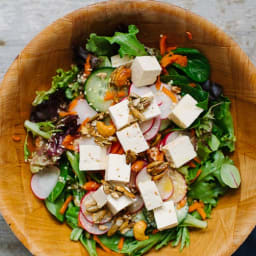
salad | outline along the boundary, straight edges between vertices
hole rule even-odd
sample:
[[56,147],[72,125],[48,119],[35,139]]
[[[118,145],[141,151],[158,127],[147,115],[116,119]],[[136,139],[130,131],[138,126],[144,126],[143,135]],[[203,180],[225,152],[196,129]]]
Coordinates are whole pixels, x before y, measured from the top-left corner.
[[[48,91],[38,91],[32,105],[30,119],[24,123],[27,133],[24,148],[24,156],[32,171],[31,187],[35,196],[44,201],[46,208],[57,220],[70,226],[72,230],[70,237],[71,241],[80,241],[91,256],[97,255],[96,244],[111,255],[121,253],[125,255],[143,255],[153,247],[156,251],[169,244],[174,247],[180,245],[180,250],[190,245],[190,229],[206,229],[212,211],[217,205],[218,199],[231,189],[238,188],[240,184],[240,175],[229,155],[235,150],[235,137],[229,99],[224,95],[220,85],[210,80],[210,66],[208,60],[198,49],[175,46],[167,42],[167,35],[160,35],[159,49],[146,47],[135,37],[139,31],[135,24],[127,27],[119,27],[113,36],[102,36],[92,33],[85,46],[74,49],[74,63],[68,71],[59,68]],[[192,40],[192,34],[187,32],[188,40]]]

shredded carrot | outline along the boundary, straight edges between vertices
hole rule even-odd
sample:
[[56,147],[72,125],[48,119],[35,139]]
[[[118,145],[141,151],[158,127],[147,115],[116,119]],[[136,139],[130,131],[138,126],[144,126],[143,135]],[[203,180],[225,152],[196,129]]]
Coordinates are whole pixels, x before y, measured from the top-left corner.
[[93,240],[95,240],[102,248],[102,249],[108,253],[112,253],[112,250],[111,250],[102,243],[99,238],[95,235],[93,235]]
[[169,90],[165,87],[162,88],[163,93],[164,93],[169,97],[170,97],[173,102],[176,103],[177,103],[177,99],[175,95]]
[[145,164],[145,161],[141,160],[138,160],[134,162],[131,166],[131,171],[136,172],[136,173],[140,171],[144,168]]
[[195,136],[195,129],[191,129],[190,133],[192,138],[193,137]]
[[196,84],[194,83],[189,83],[189,87],[190,86],[194,88],[196,87]]
[[71,103],[69,105],[68,112],[74,111],[73,110],[76,106],[78,102],[81,98],[82,97],[78,97],[71,101]]
[[110,153],[114,154],[118,152],[121,147],[121,144],[118,142],[116,142],[112,144],[110,151]]
[[73,150],[74,150],[74,147],[73,142],[75,138],[74,136],[68,135],[63,139],[62,144],[62,146],[66,148],[66,149]]
[[62,112],[59,112],[59,116],[62,117],[64,117],[70,115],[77,115],[77,112],[73,111],[67,112],[60,111]]
[[169,46],[171,47],[167,47],[167,51],[169,51],[167,52],[175,50],[177,47],[178,46]]
[[166,68],[169,65],[173,63],[176,63],[183,67],[187,66],[187,57],[185,56],[175,54],[174,56],[172,52],[170,52],[164,56],[163,57],[160,62],[162,67]]
[[122,250],[124,243],[124,238],[123,235],[120,239],[120,240],[118,244],[118,249],[121,250]]
[[81,223],[79,217],[78,218],[78,227],[80,227],[84,229],[84,228]]
[[126,96],[126,92],[124,91],[118,91],[117,94],[118,99],[119,98],[124,97]]
[[60,210],[60,214],[64,214],[70,202],[72,201],[73,197],[72,195],[69,195],[66,199]]
[[203,206],[205,205],[201,202],[199,202],[195,201],[192,205],[189,206],[189,210],[187,211],[192,212],[198,209],[199,208],[205,207]]
[[195,168],[196,166],[194,162],[193,161],[189,161],[191,162],[188,162],[188,166],[192,168]]
[[100,184],[94,181],[90,181],[86,182],[83,186],[83,190],[84,189],[88,191],[93,191],[97,190],[100,186]]
[[113,100],[114,99],[116,95],[114,91],[107,91],[104,97],[104,101]]
[[193,160],[198,163],[200,164],[201,162],[201,160],[197,157],[196,156]]
[[178,204],[178,209],[179,209],[185,206],[187,200],[186,197],[185,198],[181,200]]
[[192,33],[190,32],[186,32],[187,36],[189,40],[192,40]]
[[165,35],[161,35],[160,38],[160,54],[163,56],[165,54],[167,46],[166,47],[167,36]]
[[199,176],[202,172],[202,171],[203,170],[199,169],[196,174],[195,178],[191,180],[191,183],[193,183]]
[[120,148],[116,154],[124,154],[124,151],[122,147],[120,147]]
[[82,131],[80,130],[87,124],[90,119],[89,117],[85,119],[81,124],[78,129],[78,131]]
[[160,90],[161,86],[160,76],[157,77],[156,85],[155,86],[157,90]]
[[203,220],[207,219],[206,218],[206,214],[203,207],[199,207],[198,209],[197,207],[197,211],[200,215]]
[[13,141],[17,142],[21,141],[21,137],[17,135],[13,135],[12,137]]
[[161,152],[157,155],[157,160],[160,161],[164,161],[164,154],[165,153]]
[[87,59],[86,57],[86,61],[84,67],[84,74],[87,76],[89,76],[92,70],[90,60],[91,62],[91,54],[88,54]]
[[159,230],[158,229],[154,229],[152,232],[152,234],[155,234],[159,232]]

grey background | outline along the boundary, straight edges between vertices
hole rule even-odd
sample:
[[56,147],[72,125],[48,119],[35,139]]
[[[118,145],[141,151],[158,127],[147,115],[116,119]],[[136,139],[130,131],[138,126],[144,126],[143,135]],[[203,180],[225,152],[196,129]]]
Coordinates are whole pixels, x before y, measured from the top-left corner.
[[[17,55],[32,38],[45,27],[58,18],[76,9],[100,1],[94,0],[0,0],[0,82],[12,62]],[[254,64],[256,64],[256,0],[164,0],[168,2],[190,10],[206,18],[221,28],[237,42],[249,56]],[[0,215],[0,256],[26,256],[31,255],[23,246],[12,233],[8,226]]]

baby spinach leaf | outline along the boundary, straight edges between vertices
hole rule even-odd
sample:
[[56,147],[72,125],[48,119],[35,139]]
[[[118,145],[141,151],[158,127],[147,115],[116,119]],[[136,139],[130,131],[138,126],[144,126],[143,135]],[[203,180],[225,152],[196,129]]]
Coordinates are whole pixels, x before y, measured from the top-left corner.
[[210,66],[208,61],[203,55],[195,54],[196,55],[191,55],[187,56],[188,60],[187,62],[187,66],[184,67],[176,63],[173,63],[172,65],[177,68],[184,72],[186,75],[194,81],[197,82],[204,82],[207,80],[208,80],[210,73]]
[[61,163],[60,166],[60,175],[57,183],[52,191],[48,197],[48,200],[52,202],[54,202],[59,196],[62,192],[66,184],[66,181],[68,173],[69,168],[67,164],[68,163]]
[[68,225],[72,228],[76,228],[78,225],[78,216],[80,209],[80,208],[73,205],[73,202],[72,204],[70,203],[68,208],[65,214],[66,220]]
[[70,235],[70,240],[75,241],[79,241],[80,238],[83,232],[83,229],[77,227],[73,229]]
[[60,213],[60,210],[63,204],[64,204],[65,198],[65,194],[64,191],[54,203],[52,202],[47,199],[45,200],[45,204],[49,212],[53,215],[61,222],[63,222],[65,218],[65,216],[64,215]]
[[221,168],[221,178],[226,185],[232,188],[238,188],[241,182],[240,174],[238,169],[232,164],[224,163]]
[[96,256],[98,255],[96,251],[96,244],[95,240],[86,238],[86,236],[84,235],[80,237],[80,241],[82,244],[86,249],[90,256]]
[[86,45],[86,49],[91,52],[95,53],[98,57],[103,55],[107,56],[111,56],[115,54],[115,45],[119,46],[118,54],[122,57],[126,55],[131,56],[143,56],[148,55],[143,44],[139,42],[137,38],[136,39],[136,35],[139,31],[138,28],[134,25],[129,25],[128,29],[128,33],[119,32],[115,32],[115,33],[112,37],[110,36],[98,36],[95,34],[91,34],[87,44]]
[[171,51],[175,54],[186,55],[184,56],[190,55],[201,54],[201,53],[198,49],[192,48],[184,48],[178,47],[180,48],[177,48],[174,50]]

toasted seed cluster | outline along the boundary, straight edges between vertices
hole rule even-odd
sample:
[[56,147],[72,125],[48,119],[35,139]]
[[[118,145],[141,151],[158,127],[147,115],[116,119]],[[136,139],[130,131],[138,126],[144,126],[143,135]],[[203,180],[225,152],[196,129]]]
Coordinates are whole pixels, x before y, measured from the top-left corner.
[[147,167],[147,172],[151,175],[153,180],[158,180],[164,176],[168,170],[169,164],[167,162],[159,161],[152,161]]

